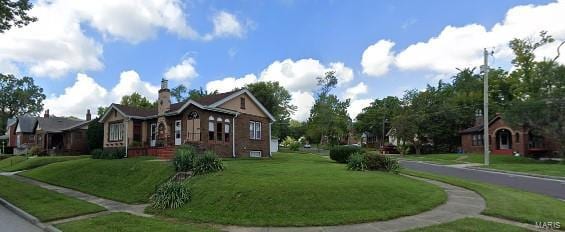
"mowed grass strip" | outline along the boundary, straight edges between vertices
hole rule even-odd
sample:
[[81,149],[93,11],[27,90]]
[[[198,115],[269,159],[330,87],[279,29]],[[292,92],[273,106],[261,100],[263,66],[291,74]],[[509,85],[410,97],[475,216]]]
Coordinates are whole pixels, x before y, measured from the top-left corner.
[[106,210],[105,209],[97,205],[84,201],[68,197],[62,194],[45,189],[31,184],[23,183],[5,176],[0,176],[0,197],[36,217],[42,221],[48,221],[71,217],[98,212]]
[[526,232],[530,230],[515,226],[511,225],[488,221],[476,218],[464,218],[452,222],[431,226],[407,231],[410,232],[451,232],[455,231],[462,232],[490,231],[503,232]]
[[565,223],[565,202],[554,198],[538,194],[501,186],[465,180],[457,178],[436,175],[427,173],[408,170],[403,170],[402,173],[440,181],[458,186],[472,190],[478,193],[485,198],[487,205],[486,210],[482,214],[533,224],[537,222],[560,222],[563,226]]
[[126,213],[110,213],[112,214],[95,217],[88,219],[70,222],[56,225],[56,227],[65,232],[88,232],[111,231],[131,232],[144,231],[159,231],[182,232],[206,232],[219,231],[209,226],[186,223],[182,223],[166,221],[155,218],[147,218]]
[[24,158],[22,159],[17,159],[20,161],[13,165],[5,166],[7,167],[2,167],[2,171],[12,172],[14,171],[27,170],[47,165],[53,163],[62,162],[72,160],[88,158],[90,156],[47,156],[31,157],[19,156]]
[[156,161],[148,157],[139,157],[137,158],[132,158],[113,160],[87,159],[82,159],[52,164],[21,173],[24,176],[48,183],[73,189],[101,197],[127,203],[143,203],[148,202],[150,196],[154,191],[156,186],[164,182],[174,174],[174,170],[170,162]]
[[192,201],[182,208],[162,211],[149,210],[154,213],[191,221],[254,226],[303,226],[349,224],[390,219],[415,214],[432,209],[446,200],[446,195],[442,189],[428,183],[389,173],[374,171],[368,172],[348,171],[344,164],[338,164],[325,157],[309,154],[295,154],[275,153],[272,159],[250,160],[233,160],[224,162],[226,167],[224,171],[203,176],[196,176],[190,179],[189,184],[192,191]]
[[25,158],[27,157],[16,155],[18,156],[13,156],[0,160],[0,171],[6,171],[6,170],[11,168],[21,162],[27,159]]

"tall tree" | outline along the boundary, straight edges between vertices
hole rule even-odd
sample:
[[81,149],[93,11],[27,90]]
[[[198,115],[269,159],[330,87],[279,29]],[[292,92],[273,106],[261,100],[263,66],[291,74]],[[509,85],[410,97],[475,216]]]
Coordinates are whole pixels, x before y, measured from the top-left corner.
[[134,92],[134,93],[130,95],[126,95],[122,97],[120,104],[127,106],[142,108],[151,109],[156,107],[156,106],[155,102],[151,103],[148,99],[136,92]]
[[29,77],[24,77],[19,79],[10,74],[5,75],[0,73],[0,131],[4,132],[7,119],[19,115],[27,114],[36,115],[43,110],[43,101],[47,97],[43,93],[43,89],[35,84],[33,78]]
[[357,133],[369,132],[374,134],[380,139],[384,137],[383,130],[384,128],[385,134],[390,128],[390,122],[393,118],[397,116],[401,109],[401,101],[396,97],[390,96],[382,99],[375,99],[369,106],[364,108],[361,113],[357,115],[355,123],[353,125]]
[[0,0],[0,33],[3,33],[13,27],[22,27],[29,24],[30,22],[34,22],[38,19],[28,15],[28,11],[33,7],[29,0],[15,0],[17,1],[9,0]]
[[174,99],[175,97],[176,102],[180,102],[185,101],[189,99],[195,100],[200,98],[204,96],[214,95],[219,93],[217,90],[208,92],[210,91],[205,90],[201,87],[198,89],[192,89],[188,90],[188,88],[181,84],[171,90],[171,95]]
[[329,71],[322,77],[318,77],[318,84],[319,88],[315,102],[310,112],[309,118],[307,122],[308,126],[307,134],[310,139],[320,141],[320,144],[336,144],[347,135],[351,124],[351,120],[346,112],[350,104],[350,100],[340,101],[338,97],[330,93],[332,89],[334,89],[338,82],[334,71]]
[[277,82],[255,82],[257,83],[248,84],[246,87],[277,120],[272,127],[272,133],[274,137],[284,138],[290,134],[289,127],[290,117],[296,110],[296,106],[292,105],[291,102],[292,98],[289,92]]

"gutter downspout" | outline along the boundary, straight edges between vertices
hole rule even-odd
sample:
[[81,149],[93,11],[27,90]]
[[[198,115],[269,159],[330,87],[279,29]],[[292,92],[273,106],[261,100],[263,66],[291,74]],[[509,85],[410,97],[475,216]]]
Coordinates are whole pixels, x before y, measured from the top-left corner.
[[128,136],[128,127],[130,119],[131,118],[127,118],[127,120],[125,120],[125,158],[129,157],[128,156],[128,145],[129,141]]
[[269,147],[269,157],[273,158],[272,157],[272,152],[271,145],[272,141],[271,132],[271,127],[273,122],[269,122],[269,143],[268,141]]
[[240,114],[236,114],[232,119],[232,132],[233,130],[232,135],[232,158],[236,158],[235,145],[235,131],[236,133],[235,126],[236,123],[235,122],[236,117]]

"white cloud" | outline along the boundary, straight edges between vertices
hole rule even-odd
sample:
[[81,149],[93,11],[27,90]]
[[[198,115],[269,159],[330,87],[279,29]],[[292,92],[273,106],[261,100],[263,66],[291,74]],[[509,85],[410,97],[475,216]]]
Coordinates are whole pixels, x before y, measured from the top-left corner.
[[357,115],[361,112],[362,112],[363,108],[367,107],[371,104],[370,103],[374,101],[374,99],[352,99],[350,103],[350,105],[348,109],[347,109],[349,117],[353,119],[355,119]]
[[205,40],[210,40],[219,37],[227,37],[231,36],[238,37],[243,37],[246,29],[244,25],[238,20],[236,16],[232,14],[225,11],[220,11],[215,14],[213,18],[214,29],[212,33],[207,34],[202,38]]
[[[508,10],[503,21],[496,24],[489,30],[482,25],[471,24],[460,27],[446,26],[438,36],[431,38],[425,42],[420,42],[409,46],[398,54],[396,58],[396,65],[402,70],[429,70],[441,73],[456,73],[456,68],[469,67],[476,67],[482,64],[482,48],[494,48],[498,63],[503,62],[507,63],[513,55],[507,43],[514,38],[530,38],[537,39],[539,32],[545,30],[556,39],[565,41],[565,24],[561,23],[565,20],[565,1],[558,1],[544,5],[523,5],[514,7]],[[556,55],[555,44],[540,48],[537,54],[539,60],[545,56],[552,57]],[[560,62],[565,63],[565,59],[560,59]]]
[[306,121],[308,118],[310,114],[310,110],[314,104],[315,100],[312,93],[311,92],[299,91],[294,91],[296,92],[291,92],[292,100],[291,99],[291,104],[297,106],[297,109],[291,117],[293,119],[300,121]]
[[361,82],[356,85],[352,87],[346,89],[345,94],[345,99],[355,99],[359,96],[358,95],[364,94],[368,92],[368,86],[362,82]]
[[378,42],[370,46],[363,52],[362,57],[361,64],[363,68],[363,73],[372,76],[380,76],[386,74],[389,70],[389,66],[393,63],[394,59],[394,54],[391,50],[395,43],[389,40],[379,40]]
[[241,78],[229,77],[223,78],[225,79],[211,81],[206,84],[206,89],[209,93],[210,92],[217,90],[219,92],[228,92],[234,90],[234,89],[243,87],[248,84],[257,82],[257,77],[253,74],[248,74]]
[[38,21],[21,28],[16,27],[0,35],[0,63],[3,70],[7,67],[24,66],[33,75],[39,76],[58,77],[74,71],[100,70],[104,67],[102,60],[103,47],[101,43],[85,34],[85,25],[89,25],[106,38],[112,40],[122,40],[132,43],[137,43],[154,37],[161,28],[185,38],[199,38],[198,34],[187,24],[181,0],[143,0],[121,1],[108,0],[92,1],[58,0],[38,0],[28,14],[38,17]]
[[189,79],[191,79],[198,76],[198,74],[194,66],[196,61],[192,58],[186,58],[188,59],[184,59],[181,63],[169,68],[164,74],[165,78],[172,80],[183,81]]
[[87,109],[91,109],[94,114],[99,106],[107,106],[113,103],[119,103],[122,96],[131,94],[137,92],[153,101],[157,98],[157,92],[159,87],[141,80],[138,74],[134,70],[129,70],[121,73],[118,84],[110,90],[106,89],[96,82],[94,78],[81,73],[77,74],[75,83],[71,86],[66,88],[63,94],[49,96],[45,101],[44,109],[49,109],[52,114],[60,116],[72,116],[84,118]]
[[319,60],[308,58],[310,59],[303,59],[295,61],[288,59],[281,61],[276,61],[271,64],[261,72],[259,80],[262,81],[278,81],[279,83],[290,91],[310,91],[317,87],[317,82],[316,77],[324,76],[325,72],[332,70],[336,72],[336,76],[338,79],[338,85],[339,85],[349,82],[354,78],[352,69],[339,62],[332,63],[328,66],[323,65]]

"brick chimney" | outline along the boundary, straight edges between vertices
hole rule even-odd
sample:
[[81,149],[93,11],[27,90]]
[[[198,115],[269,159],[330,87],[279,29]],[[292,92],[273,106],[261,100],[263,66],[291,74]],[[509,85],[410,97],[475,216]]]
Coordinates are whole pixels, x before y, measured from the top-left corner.
[[91,119],[91,114],[90,109],[87,109],[86,118],[87,121],[90,121]]
[[170,108],[171,102],[171,94],[169,89],[168,88],[168,80],[167,80],[163,78],[161,82],[161,88],[158,92],[158,115],[161,116],[165,114]]
[[49,118],[50,114],[49,116],[49,109],[47,109],[44,114],[44,118]]

